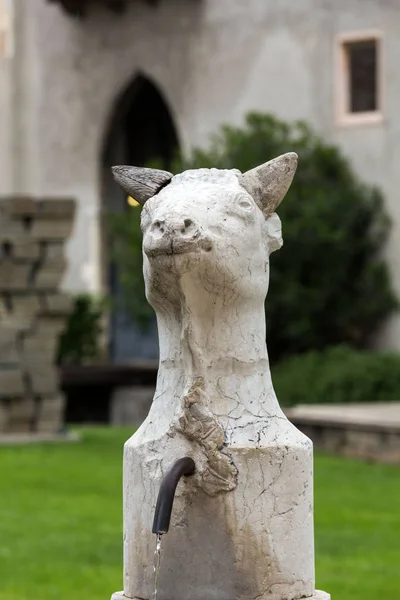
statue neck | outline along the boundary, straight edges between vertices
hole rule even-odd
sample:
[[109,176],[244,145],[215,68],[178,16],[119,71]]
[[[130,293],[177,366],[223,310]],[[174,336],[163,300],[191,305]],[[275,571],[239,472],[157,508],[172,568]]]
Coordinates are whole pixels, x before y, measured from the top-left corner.
[[245,298],[224,286],[211,292],[206,290],[204,284],[194,277],[182,276],[179,282],[179,302],[172,311],[161,310],[158,315],[160,338],[160,358],[177,364],[181,362],[187,372],[200,376],[204,376],[218,366],[219,363],[233,361],[245,363],[254,363],[268,358],[265,339],[265,318],[263,298]]
[[219,412],[218,405],[222,398],[226,409],[226,401],[233,389],[236,397],[235,402],[258,411],[277,412],[277,402],[272,388],[265,337],[265,316],[263,299],[228,298],[226,293],[222,295],[212,295],[199,288],[184,289],[179,308],[164,307],[157,313],[160,347],[160,370],[156,396],[161,394],[166,381],[174,381],[174,393],[182,397],[196,380],[201,379],[205,391],[212,402],[215,413]]
[[204,376],[208,373],[212,373],[220,364],[227,365],[231,362],[252,364],[267,360],[267,351],[265,339],[265,325],[264,306],[262,302],[254,302],[227,304],[223,299],[216,297],[212,303],[202,304],[198,302],[194,308],[192,303],[184,303],[178,312],[158,314],[158,323],[160,339],[160,358],[161,364],[165,362],[185,369],[187,373]]

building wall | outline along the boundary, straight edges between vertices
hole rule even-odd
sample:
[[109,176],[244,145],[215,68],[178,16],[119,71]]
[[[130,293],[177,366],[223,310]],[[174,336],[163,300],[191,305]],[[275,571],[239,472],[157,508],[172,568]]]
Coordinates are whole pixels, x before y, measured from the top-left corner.
[[[392,229],[390,238],[385,251],[390,267],[393,285],[400,297],[400,170],[398,166],[400,159],[400,115],[399,108],[400,86],[400,72],[398,65],[400,54],[400,13],[397,3],[392,0],[375,1],[371,0],[330,0],[329,21],[330,32],[322,41],[321,52],[325,56],[326,72],[321,84],[326,102],[331,104],[330,109],[324,119],[323,130],[326,135],[339,145],[350,159],[356,171],[363,180],[379,186],[384,192],[388,211],[392,220]],[[382,77],[383,85],[383,119],[382,123],[343,126],[338,123],[332,105],[334,95],[335,53],[338,35],[369,30],[376,30],[382,33],[383,69]],[[400,350],[400,317],[395,317],[389,321],[382,331],[376,343],[384,347]]]
[[[100,180],[100,154],[115,99],[137,74],[143,73],[159,87],[170,107],[183,148],[204,143],[221,122],[240,123],[247,110],[271,111],[284,118],[309,120],[326,137],[340,144],[361,176],[383,188],[394,223],[393,235],[387,249],[395,285],[400,295],[400,205],[397,199],[400,174],[400,121],[396,104],[400,89],[400,72],[395,62],[400,55],[400,16],[395,0],[315,0],[267,2],[260,0],[164,0],[156,7],[132,0],[126,13],[120,17],[102,9],[93,10],[86,20],[78,21],[66,16],[59,7],[44,0],[15,0],[16,53],[12,60],[0,64],[0,118],[7,124],[0,134],[0,193],[10,192],[71,195],[79,199],[79,211],[74,234],[69,246],[70,267],[65,280],[65,288],[99,290],[101,285],[99,216],[102,208]],[[361,29],[382,29],[384,46],[385,118],[381,124],[344,127],[336,124],[334,101],[335,41],[337,34]],[[396,319],[386,329],[383,342],[386,346],[400,348],[400,319]]]
[[13,25],[9,9],[4,0],[0,0],[0,27],[1,45],[0,66],[0,190],[7,192],[12,189],[12,139],[11,135],[12,131],[12,112],[11,108],[12,104],[13,70],[13,63],[9,58],[10,54],[6,49],[7,43],[9,43]]

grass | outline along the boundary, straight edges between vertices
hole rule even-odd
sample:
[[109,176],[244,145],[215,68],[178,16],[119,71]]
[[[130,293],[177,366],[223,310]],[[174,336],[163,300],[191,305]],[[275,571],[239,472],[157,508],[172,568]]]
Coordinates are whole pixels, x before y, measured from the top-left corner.
[[[122,587],[122,504],[121,499],[122,453],[123,443],[132,432],[128,429],[95,428],[82,430],[85,440],[80,444],[0,448],[0,600],[108,600],[111,594]],[[315,516],[317,587],[330,592],[335,600],[397,600],[400,588],[400,470],[395,467],[375,465],[333,457],[318,455],[315,462]]]
[[400,596],[400,471],[399,467],[364,463],[359,461],[327,456],[317,456],[315,462],[315,519],[317,587],[330,592],[335,600],[398,600]]

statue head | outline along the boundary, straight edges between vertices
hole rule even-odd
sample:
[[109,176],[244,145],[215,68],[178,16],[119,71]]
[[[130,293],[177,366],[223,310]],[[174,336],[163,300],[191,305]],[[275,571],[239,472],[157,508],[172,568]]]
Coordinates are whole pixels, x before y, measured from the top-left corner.
[[280,220],[275,211],[287,192],[294,176],[297,165],[297,154],[288,153],[243,174],[237,170],[201,169],[187,171],[175,176],[165,171],[125,166],[113,167],[113,175],[125,191],[143,206],[141,221],[143,236],[144,271],[147,295],[150,303],[158,305],[157,296],[178,300],[177,289],[182,282],[200,286],[212,295],[219,295],[222,291],[233,299],[265,298],[268,288],[270,254],[281,247],[282,243]]

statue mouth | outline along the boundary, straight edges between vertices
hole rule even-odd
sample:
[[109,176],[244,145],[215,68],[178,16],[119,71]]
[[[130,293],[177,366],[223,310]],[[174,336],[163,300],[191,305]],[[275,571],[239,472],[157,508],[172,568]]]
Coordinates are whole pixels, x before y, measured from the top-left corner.
[[144,243],[144,253],[150,258],[158,256],[172,256],[188,254],[198,254],[202,252],[210,252],[212,249],[212,243],[210,239],[204,237],[191,240],[173,238],[169,240],[163,240],[151,241],[148,243]]

